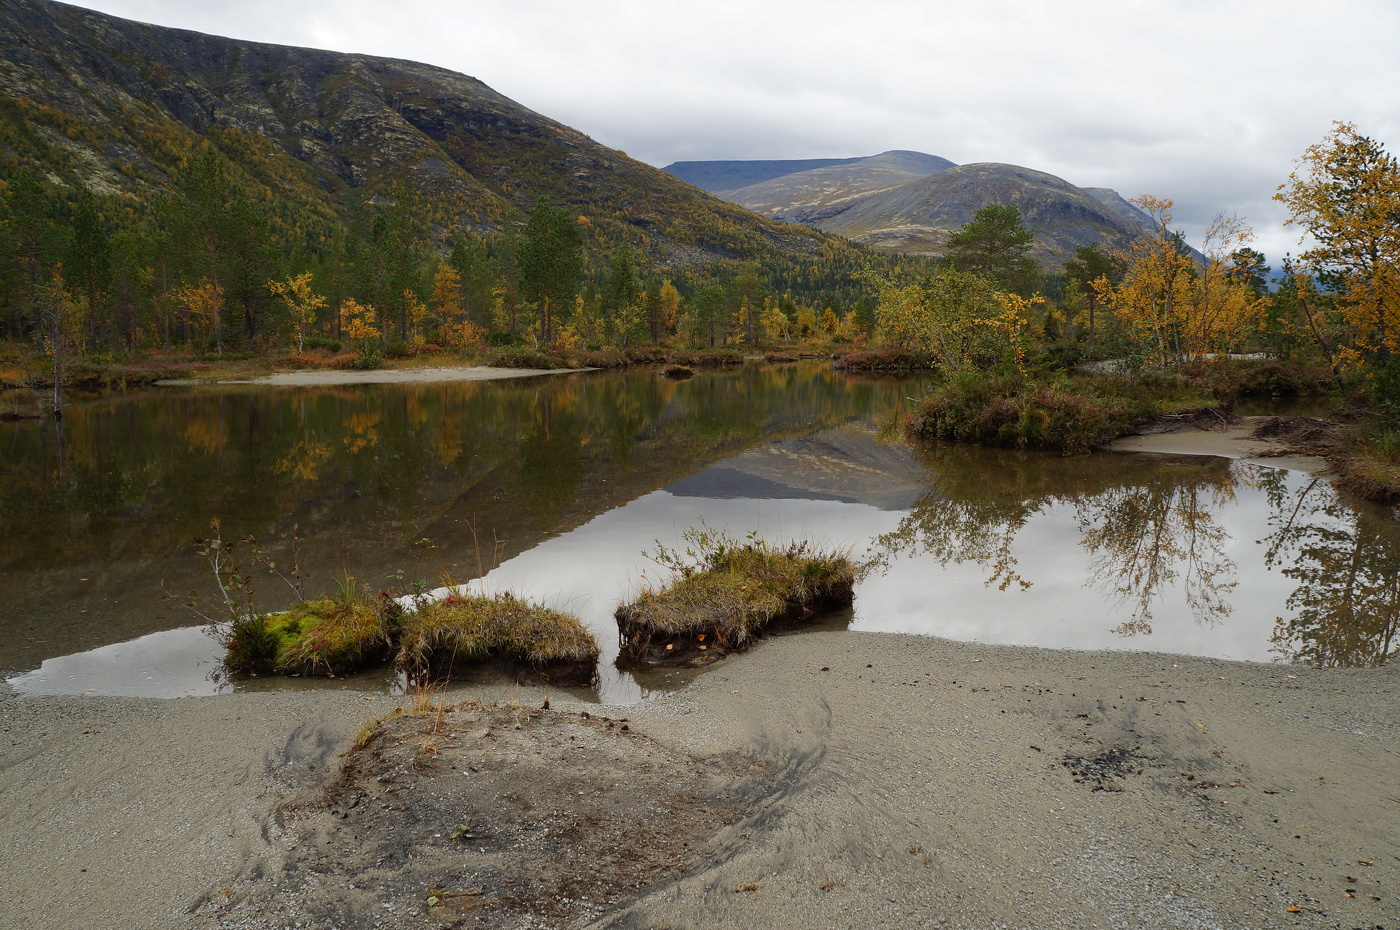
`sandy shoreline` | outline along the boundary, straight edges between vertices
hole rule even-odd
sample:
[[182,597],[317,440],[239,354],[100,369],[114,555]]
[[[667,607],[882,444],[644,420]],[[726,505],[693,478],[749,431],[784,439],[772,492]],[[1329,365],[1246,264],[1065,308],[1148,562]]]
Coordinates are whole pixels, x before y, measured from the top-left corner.
[[1253,432],[1260,424],[1274,418],[1263,416],[1243,417],[1236,422],[1203,429],[1190,422],[1173,429],[1119,438],[1107,444],[1107,450],[1118,452],[1142,452],[1221,457],[1261,466],[1302,471],[1316,474],[1325,471],[1330,465],[1325,459],[1316,456],[1289,454],[1289,444],[1275,440],[1254,437]]
[[382,369],[367,371],[341,370],[307,370],[276,373],[255,378],[206,381],[195,379],[169,379],[156,382],[162,386],[185,386],[207,384],[281,386],[328,386],[362,384],[425,383],[514,379],[583,371],[588,369],[560,369],[550,370],[498,368],[482,366],[402,369]]
[[[568,920],[510,923],[485,907],[462,926],[874,927],[1376,927],[1400,918],[1400,670],[1326,670],[1135,653],[1091,653],[977,645],[889,634],[813,633],[771,639],[655,703],[610,709],[639,733],[696,758],[738,752],[782,772],[745,820],[714,835],[703,860],[600,916],[581,908]],[[319,691],[185,699],[1,698],[0,790],[8,811],[0,826],[0,925],[7,928],[292,926],[444,927],[422,899],[377,901],[365,875],[356,894],[382,908],[331,921],[312,906],[341,894],[331,876],[296,869],[301,852],[277,805],[322,790],[363,721],[384,714],[387,702],[356,693]],[[554,690],[507,688],[452,694],[536,706],[550,695],[556,708],[600,712]],[[464,752],[482,735],[463,732]]]

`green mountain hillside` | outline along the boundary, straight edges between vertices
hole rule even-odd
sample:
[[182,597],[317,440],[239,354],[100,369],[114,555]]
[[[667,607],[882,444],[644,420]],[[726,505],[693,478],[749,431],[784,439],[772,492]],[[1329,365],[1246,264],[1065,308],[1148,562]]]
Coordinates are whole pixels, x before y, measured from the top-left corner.
[[473,77],[414,62],[247,42],[138,23],[46,0],[5,0],[0,15],[0,172],[37,166],[53,185],[122,198],[137,213],[166,187],[184,159],[208,139],[238,168],[258,204],[274,216],[274,229],[314,244],[347,219],[352,204],[389,197],[394,182],[407,181],[437,238],[459,229],[486,235],[511,226],[542,195],[590,219],[598,239],[626,243],[658,265],[696,266],[719,260],[811,255],[839,246],[807,230],[765,220],[695,189],[501,95]]

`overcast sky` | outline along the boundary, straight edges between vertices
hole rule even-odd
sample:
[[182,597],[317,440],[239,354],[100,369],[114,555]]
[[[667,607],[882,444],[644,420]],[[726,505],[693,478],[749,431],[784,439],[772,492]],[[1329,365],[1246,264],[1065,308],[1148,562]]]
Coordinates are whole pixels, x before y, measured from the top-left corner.
[[83,0],[79,5],[143,21],[247,39],[413,59],[468,73],[526,106],[658,167],[677,160],[856,156],[907,148],[962,162],[1007,162],[1049,172],[1080,186],[1111,186],[1127,197],[1148,193],[1175,199],[1177,224],[1194,240],[1213,213],[1235,211],[1250,220],[1271,263],[1296,246],[1297,234],[1281,226],[1286,214],[1270,198],[1299,155],[1341,119],[1400,153],[1400,3],[1395,0],[1019,0],[869,0],[862,4],[816,0],[710,0],[680,4],[611,0]]

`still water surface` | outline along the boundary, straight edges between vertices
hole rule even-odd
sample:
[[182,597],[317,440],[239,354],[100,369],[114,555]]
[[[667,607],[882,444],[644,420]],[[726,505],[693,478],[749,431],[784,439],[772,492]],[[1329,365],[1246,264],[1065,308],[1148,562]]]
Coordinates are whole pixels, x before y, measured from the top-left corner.
[[[965,640],[1078,648],[1119,648],[1328,665],[1376,665],[1394,654],[1400,535],[1386,513],[1350,501],[1311,476],[1214,459],[1102,454],[1073,458],[942,445],[909,446],[894,429],[918,383],[851,379],[814,364],[709,372],[676,384],[647,371],[561,376],[523,381],[301,388],[177,389],[74,406],[63,424],[24,422],[0,427],[0,673],[25,692],[175,696],[269,687],[346,686],[347,680],[234,679],[219,674],[218,649],[161,591],[210,593],[210,577],[190,545],[218,517],[226,539],[253,534],[286,566],[287,540],[298,526],[309,593],[331,592],[343,572],[376,586],[476,580],[489,591],[513,590],[580,615],[604,646],[599,699],[628,702],[687,681],[686,671],[635,676],[616,670],[615,606],[659,570],[643,553],[698,523],[776,539],[801,537],[848,548],[870,563],[851,612],[826,619],[823,627],[923,633]],[[258,602],[265,610],[285,607],[292,595],[274,578],[258,576]],[[395,676],[385,671],[347,681],[356,688],[393,689]]]

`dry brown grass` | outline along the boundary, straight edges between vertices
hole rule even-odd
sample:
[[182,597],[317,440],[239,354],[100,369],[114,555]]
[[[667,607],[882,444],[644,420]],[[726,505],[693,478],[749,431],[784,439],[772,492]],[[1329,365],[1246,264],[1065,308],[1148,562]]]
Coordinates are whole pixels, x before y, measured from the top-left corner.
[[404,618],[401,633],[399,663],[411,676],[440,675],[473,663],[501,660],[523,664],[539,671],[552,666],[593,667],[601,653],[597,642],[576,617],[527,602],[508,593],[489,597],[453,594]]

